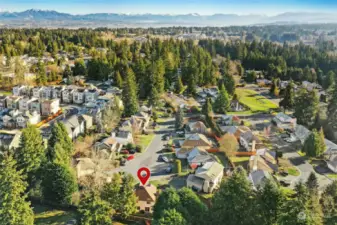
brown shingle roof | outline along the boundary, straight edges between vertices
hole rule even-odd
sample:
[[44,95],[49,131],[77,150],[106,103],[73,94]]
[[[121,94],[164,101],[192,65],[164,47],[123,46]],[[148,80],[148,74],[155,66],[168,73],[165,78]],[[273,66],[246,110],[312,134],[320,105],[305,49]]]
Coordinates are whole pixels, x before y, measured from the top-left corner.
[[157,189],[154,185],[150,184],[145,186],[140,185],[136,188],[135,193],[138,198],[139,201],[147,201],[154,202],[156,201],[156,197]]

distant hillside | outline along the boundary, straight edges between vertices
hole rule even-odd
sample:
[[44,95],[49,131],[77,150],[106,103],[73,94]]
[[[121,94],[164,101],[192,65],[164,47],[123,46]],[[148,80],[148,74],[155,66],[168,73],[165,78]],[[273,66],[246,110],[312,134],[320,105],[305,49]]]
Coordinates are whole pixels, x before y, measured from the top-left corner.
[[192,14],[179,15],[143,14],[128,14],[106,13],[101,13],[81,15],[74,15],[52,11],[36,10],[33,9],[21,12],[0,12],[0,27],[7,27],[87,27],[149,27],[172,26],[218,26],[241,25],[268,24],[316,23],[333,23],[337,21],[337,14],[319,13],[307,13],[303,12],[295,13],[285,13],[274,16],[250,15],[222,14],[206,15]]

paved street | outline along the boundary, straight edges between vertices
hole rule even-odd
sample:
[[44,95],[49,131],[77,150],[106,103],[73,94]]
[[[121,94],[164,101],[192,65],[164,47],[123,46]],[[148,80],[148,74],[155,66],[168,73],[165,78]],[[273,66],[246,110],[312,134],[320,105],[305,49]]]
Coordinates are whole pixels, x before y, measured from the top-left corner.
[[298,181],[306,182],[311,172],[315,172],[316,176],[317,176],[320,190],[321,190],[326,186],[332,182],[331,180],[324,176],[316,173],[314,170],[313,166],[310,164],[302,157],[296,152],[288,152],[283,154],[283,157],[289,159],[293,165],[297,167],[300,172],[300,176],[299,176],[294,179],[292,179],[291,186],[292,187],[294,187],[296,183],[300,182]]
[[121,171],[132,174],[138,181],[137,174],[138,168],[144,167],[148,167],[151,172],[151,176],[150,180],[159,180],[165,178],[169,178],[172,174],[167,175],[164,171],[170,164],[162,162],[158,162],[158,157],[161,153],[157,153],[162,150],[164,146],[164,142],[162,140],[162,136],[166,133],[174,131],[172,128],[169,128],[175,121],[171,118],[162,124],[158,124],[155,133],[156,134],[145,152],[141,154],[136,156],[135,159],[126,162],[125,166],[122,166],[110,172],[115,173]]

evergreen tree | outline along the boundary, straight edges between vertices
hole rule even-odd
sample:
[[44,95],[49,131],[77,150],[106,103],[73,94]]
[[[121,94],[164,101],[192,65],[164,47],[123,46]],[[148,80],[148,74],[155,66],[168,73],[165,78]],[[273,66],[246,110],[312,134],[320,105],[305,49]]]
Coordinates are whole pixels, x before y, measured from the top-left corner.
[[28,125],[27,128],[23,129],[22,132],[19,147],[16,152],[16,157],[18,164],[18,168],[23,171],[23,175],[28,177],[28,184],[31,186],[35,181],[36,176],[41,164],[45,159],[45,150],[42,137],[39,129],[32,125]]
[[224,73],[223,79],[223,83],[229,95],[233,96],[234,95],[236,86],[235,85],[235,81],[233,77],[234,76],[232,76],[227,73],[225,75]]
[[[74,76],[80,75],[85,76],[87,73],[85,63],[83,59],[79,59],[75,61],[75,65],[72,72]],[[69,76],[69,74],[67,74],[65,77]],[[66,72],[68,73],[68,71]]]
[[280,102],[280,106],[284,108],[285,110],[294,108],[295,103],[295,97],[294,88],[294,84],[291,80],[290,82],[286,88],[285,90],[284,97]]
[[125,116],[130,116],[136,113],[138,113],[137,112],[139,108],[137,96],[137,88],[133,71],[129,68],[128,67],[126,74],[125,81],[124,79],[123,94],[124,112]]
[[208,214],[208,210],[206,206],[205,205],[195,193],[191,189],[184,187],[178,191],[178,195],[179,195],[182,206],[186,211],[184,219],[189,223],[187,224],[197,224],[201,225],[203,224],[207,225],[209,221],[205,218]]
[[131,215],[137,211],[136,202],[137,204],[137,198],[134,191],[134,181],[135,183],[133,176],[130,174],[126,174],[128,175],[124,175],[122,179],[122,185],[121,192],[122,194],[120,200],[120,207],[121,205],[120,211],[121,215],[123,218],[127,218]]
[[251,225],[255,221],[252,221],[253,216],[248,215],[253,215],[254,199],[254,193],[248,180],[246,173],[242,167],[237,167],[232,176],[222,183],[221,184],[219,190],[215,194],[212,199],[212,206],[210,210],[211,214],[212,223],[209,224],[222,224],[225,220],[227,225]]
[[175,129],[177,130],[181,129],[184,125],[184,116],[183,109],[182,109],[179,107],[176,113],[175,118]]
[[115,75],[115,79],[116,85],[118,88],[122,88],[123,86],[123,81],[119,71],[117,71]]
[[160,219],[154,220],[153,224],[156,225],[186,225],[188,224],[184,218],[181,214],[182,213],[177,212],[176,209],[171,209],[167,210],[164,210]]
[[323,140],[321,134],[314,129],[310,135],[307,138],[304,143],[302,151],[306,153],[309,157],[315,157],[320,156],[324,153],[326,148],[324,140],[324,137]]
[[73,76],[73,73],[69,65],[66,65],[66,66],[63,72],[63,78],[68,78]]
[[337,130],[337,84],[334,84],[331,92],[331,96],[329,102],[327,112],[327,117],[329,126],[334,130]]
[[215,112],[219,113],[226,114],[230,107],[230,99],[226,90],[224,86],[225,85],[221,85],[219,92],[219,94],[214,103],[213,107]]
[[207,116],[211,116],[213,114],[213,110],[211,102],[211,99],[209,98],[207,98],[205,103],[204,104],[202,108],[202,112],[204,116],[205,114],[206,118]]
[[10,156],[5,156],[0,163],[0,224],[5,225],[34,225],[34,215],[33,211],[30,207],[30,203],[26,201],[26,197],[27,197],[24,193],[26,189],[27,183],[23,181],[22,171],[16,171],[16,163],[14,159]]
[[[57,154],[60,155],[56,150],[61,150],[62,148],[62,152],[66,155],[63,155],[62,159],[70,159],[71,156],[74,150],[73,142],[72,141],[69,136],[65,126],[63,123],[58,122],[53,125],[51,132],[52,133],[51,137],[48,142],[49,146],[47,152],[47,157],[49,157],[49,160],[52,161],[54,160]],[[55,145],[59,144],[58,145],[58,146]]]
[[261,217],[259,218],[255,218],[261,220],[259,224],[264,225],[276,224],[281,213],[282,209],[282,207],[286,199],[282,192],[277,185],[272,180],[268,179],[267,180],[264,185],[264,186],[259,187],[258,191],[257,192],[257,211],[260,212],[255,215]]
[[47,83],[47,79],[45,65],[41,62],[39,62],[37,68],[36,83],[39,85],[46,85]]
[[113,210],[109,205],[108,203],[100,199],[98,194],[94,192],[90,192],[85,194],[84,198],[81,200],[79,208],[79,213],[80,221],[82,225],[111,225],[112,223]]
[[334,224],[335,221],[337,221],[337,182],[336,180],[332,182],[332,183],[325,187],[325,189],[323,192],[321,197],[322,207],[324,214],[328,221],[327,220],[327,224]]
[[319,187],[318,183],[317,178],[314,172],[311,172],[306,183],[306,185],[308,189],[311,193],[317,194],[318,192],[318,187]]
[[180,76],[179,75],[175,84],[175,93],[180,94],[181,94],[182,90],[183,92],[184,86],[183,84]]
[[117,172],[116,174],[114,174],[112,181],[108,183],[104,184],[101,194],[101,198],[110,204],[110,207],[114,209],[118,212],[121,208],[121,196],[125,193],[121,193],[122,178],[121,177]]
[[298,93],[295,99],[295,104],[294,111],[295,109],[294,115],[297,119],[298,123],[309,127],[313,125],[316,116],[318,111],[318,107],[319,101],[316,91],[308,91],[304,88],[302,88]]
[[60,204],[72,204],[72,195],[78,190],[77,183],[75,176],[73,172],[69,166],[52,162],[48,162],[43,168],[42,181],[41,185],[42,189],[42,193],[44,200],[55,203]]

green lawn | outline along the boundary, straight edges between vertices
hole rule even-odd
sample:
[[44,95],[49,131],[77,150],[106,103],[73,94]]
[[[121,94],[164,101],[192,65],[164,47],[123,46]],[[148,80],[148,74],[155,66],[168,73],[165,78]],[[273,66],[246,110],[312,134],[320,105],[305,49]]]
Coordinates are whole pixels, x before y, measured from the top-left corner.
[[299,176],[300,174],[298,170],[294,167],[292,168],[287,168],[287,171],[289,175],[295,176]]
[[236,157],[231,157],[231,161],[235,164],[236,163],[240,163],[244,162],[249,161],[250,157],[246,156],[240,157],[234,156]]
[[155,135],[153,134],[149,134],[147,135],[139,135],[137,138],[137,145],[141,145],[143,149],[144,152],[153,139]]
[[337,180],[337,174],[327,174],[327,177],[331,178],[329,179],[333,179]]
[[265,112],[270,110],[271,109],[277,109],[278,107],[275,103],[264,97],[260,95],[256,92],[252,90],[240,88],[241,89],[236,89],[236,93],[240,102],[248,107],[251,111],[255,112],[256,111],[263,111]]
[[306,153],[305,153],[300,150],[296,152],[298,153],[298,154],[303,157],[306,156]]
[[10,91],[0,91],[0,95],[8,96],[13,94],[12,93],[11,91]]
[[233,112],[229,112],[226,114],[231,115],[246,115],[246,116],[254,114],[250,109],[249,111],[245,111]]
[[65,224],[72,219],[76,219],[76,213],[71,211],[67,211],[51,209],[51,208],[39,205],[34,205],[35,221],[34,225],[63,225]]

